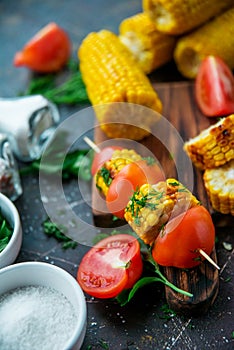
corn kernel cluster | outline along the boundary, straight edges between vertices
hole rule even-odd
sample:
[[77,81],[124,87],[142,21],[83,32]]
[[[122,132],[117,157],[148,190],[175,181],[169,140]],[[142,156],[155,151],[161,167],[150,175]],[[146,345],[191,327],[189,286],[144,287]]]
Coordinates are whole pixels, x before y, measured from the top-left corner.
[[115,176],[129,163],[138,161],[142,159],[143,158],[132,149],[124,149],[118,150],[118,149],[114,151],[110,160],[104,163],[104,165],[100,168],[95,177],[96,186],[103,195],[106,196],[110,185]]
[[201,132],[199,135],[185,143],[184,148],[193,162],[195,166],[204,171],[203,177],[204,185],[213,208],[221,213],[234,215],[234,114],[223,118],[215,124]]
[[132,228],[146,244],[152,245],[162,228],[168,221],[170,217],[179,215],[181,213],[194,206],[199,205],[199,202],[191,192],[176,180],[170,178],[165,181],[160,182],[154,185],[145,184],[138,190],[134,193],[127,206],[125,212],[125,219]]

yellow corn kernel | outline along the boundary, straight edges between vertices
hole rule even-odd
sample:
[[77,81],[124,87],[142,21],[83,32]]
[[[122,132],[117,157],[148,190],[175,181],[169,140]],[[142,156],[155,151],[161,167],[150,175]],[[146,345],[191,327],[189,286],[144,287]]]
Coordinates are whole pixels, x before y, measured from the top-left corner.
[[234,215],[234,160],[233,160],[220,167],[211,169],[205,170],[203,177],[205,187],[212,206],[215,210],[224,214],[229,214]]
[[149,14],[154,21],[158,30],[165,33],[177,35],[182,34],[191,30],[199,26],[204,23],[208,20],[234,5],[233,4],[233,0],[164,0],[143,0],[143,10]]
[[195,78],[197,74],[200,63],[208,55],[218,56],[224,60],[232,70],[234,67],[234,6],[232,8],[200,27],[196,30],[180,38],[177,42],[174,53],[174,58],[178,69],[186,78]]
[[147,76],[144,74],[129,50],[121,42],[117,35],[107,30],[102,30],[98,33],[92,32],[82,42],[78,52],[78,56],[80,60],[80,68],[90,101],[94,107],[95,112],[101,128],[110,138],[118,137],[139,140],[146,136],[150,133],[152,125],[160,118],[157,112],[162,112],[162,104],[157,94],[153,88]]
[[175,179],[171,178],[153,185],[145,184],[141,188],[135,192],[129,202],[125,210],[125,218],[128,223],[141,239],[147,244],[152,245],[154,241],[161,229],[168,221],[172,216],[176,216],[194,206],[199,205],[199,201],[193,196],[191,192]]
[[176,37],[162,33],[157,30],[155,24],[148,15],[147,13],[139,13],[131,17],[125,19],[120,23],[119,30],[119,37],[121,41],[131,52],[135,58],[142,70],[147,74],[151,73],[155,69],[170,61],[173,57],[173,52],[176,41]]
[[[197,136],[184,143],[184,149],[188,155],[191,159],[195,166],[203,170],[209,168],[218,167],[233,159],[234,159],[234,114],[223,118],[215,124],[204,130]],[[224,143],[225,143],[226,147],[220,147]]]
[[115,176],[129,163],[138,161],[142,159],[142,157],[133,150],[126,149],[122,149],[120,150],[115,150],[112,155],[112,158],[108,161],[104,163],[95,176],[95,178],[96,186],[103,195],[106,196],[110,185]]

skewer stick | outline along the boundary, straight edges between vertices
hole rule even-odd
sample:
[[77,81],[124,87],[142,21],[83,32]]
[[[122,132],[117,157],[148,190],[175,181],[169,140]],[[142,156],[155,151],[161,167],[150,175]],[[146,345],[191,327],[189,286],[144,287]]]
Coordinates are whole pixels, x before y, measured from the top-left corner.
[[83,139],[96,153],[100,153],[101,151],[99,147],[89,138],[85,136]]
[[206,252],[205,254],[205,251],[201,249],[198,249],[198,252],[208,261],[216,268],[219,270],[220,270],[220,268],[210,257]]

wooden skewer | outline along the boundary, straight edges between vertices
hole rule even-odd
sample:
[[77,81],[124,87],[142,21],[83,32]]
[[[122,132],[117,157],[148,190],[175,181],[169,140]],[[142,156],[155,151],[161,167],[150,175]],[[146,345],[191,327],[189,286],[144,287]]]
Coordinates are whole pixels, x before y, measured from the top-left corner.
[[220,267],[215,263],[213,259],[211,259],[209,255],[207,253],[206,254],[204,250],[200,249],[198,249],[198,252],[208,261],[216,268],[219,270],[220,270]]
[[[84,140],[96,153],[100,153],[101,151],[99,147],[89,138],[86,136],[85,135]],[[220,270],[220,267],[212,260],[208,254],[206,254],[204,250],[200,249],[198,249],[198,252],[208,261],[216,268],[219,270]]]
[[89,138],[86,136],[83,138],[86,143],[97,153],[100,153],[101,151],[99,147]]

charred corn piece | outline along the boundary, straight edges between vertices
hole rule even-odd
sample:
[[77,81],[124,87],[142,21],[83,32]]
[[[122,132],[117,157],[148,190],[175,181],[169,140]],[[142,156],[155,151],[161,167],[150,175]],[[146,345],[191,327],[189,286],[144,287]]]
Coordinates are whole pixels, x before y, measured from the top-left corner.
[[234,6],[232,8],[210,21],[191,33],[180,38],[177,42],[174,53],[174,58],[178,69],[186,78],[195,78],[197,74],[200,63],[208,55],[218,56],[224,60],[232,70],[234,67]]
[[191,30],[201,25],[211,18],[219,14],[234,5],[232,0],[161,0],[143,0],[142,4],[143,6],[143,10],[149,14],[154,21],[159,31],[175,35],[182,34]]
[[207,169],[204,173],[203,177],[206,190],[210,200],[212,206],[215,210],[224,214],[229,214],[234,215],[234,160],[233,160],[220,167],[211,169]]
[[113,153],[111,160],[108,161],[104,163],[104,164],[97,173],[95,177],[96,185],[96,186],[105,197],[107,193],[110,185],[115,176],[119,173],[121,169],[129,163],[138,161],[142,159],[142,157],[133,150],[126,149],[123,149],[119,150],[115,150]]
[[170,218],[180,214],[181,213],[194,206],[199,205],[199,201],[193,196],[191,192],[175,179],[171,178],[153,185],[145,184],[140,187],[140,189],[135,192],[129,202],[125,210],[125,218],[128,223],[141,239],[147,244],[152,245],[155,239],[164,225],[167,223]]
[[234,114],[220,120],[215,124],[204,130],[197,136],[184,143],[184,149],[187,153],[196,167],[200,169],[204,170],[208,168],[218,167],[233,159],[234,159]]
[[119,137],[139,140],[149,134],[151,127],[158,118],[157,112],[161,112],[162,108],[162,104],[157,94],[153,88],[148,78],[143,72],[139,66],[131,53],[121,42],[118,36],[107,30],[102,30],[99,32],[94,32],[89,34],[82,42],[78,52],[78,56],[80,60],[80,68],[90,101],[94,107],[96,116],[100,124],[101,129],[111,138]]
[[162,33],[157,30],[155,24],[151,19],[146,13],[139,13],[131,17],[127,18],[120,23],[119,30],[119,37],[122,43],[129,49],[135,58],[142,70],[147,74],[151,73],[155,69],[168,62],[173,58],[173,52],[176,42],[176,37]]

